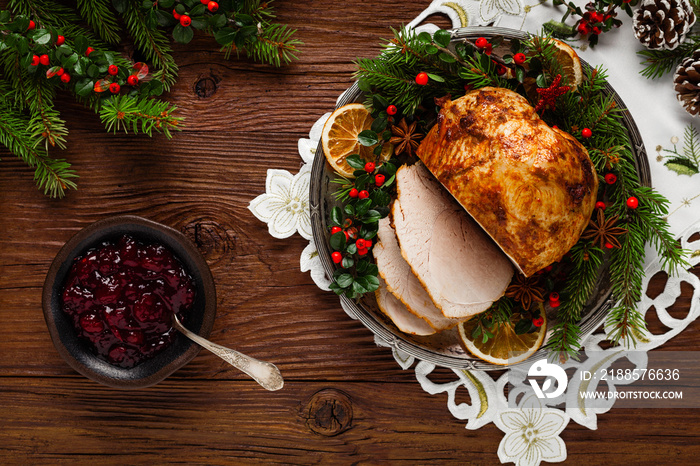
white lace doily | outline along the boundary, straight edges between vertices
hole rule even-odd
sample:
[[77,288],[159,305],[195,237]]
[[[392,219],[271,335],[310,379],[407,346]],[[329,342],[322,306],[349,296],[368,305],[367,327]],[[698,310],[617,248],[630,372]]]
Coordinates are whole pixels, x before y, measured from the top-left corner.
[[[559,435],[571,421],[591,429],[597,429],[597,416],[609,410],[615,399],[592,407],[580,400],[579,392],[592,389],[580,377],[572,376],[566,391],[558,397],[544,400],[531,396],[523,396],[523,391],[511,388],[505,395],[506,385],[519,375],[510,369],[496,379],[485,372],[453,369],[456,379],[447,383],[434,383],[429,378],[436,366],[419,360],[375,336],[375,343],[390,348],[397,363],[404,369],[414,368],[416,378],[425,392],[432,395],[443,394],[447,395],[447,408],[454,417],[466,422],[466,429],[478,429],[492,422],[505,433],[497,452],[500,462],[513,462],[519,466],[535,466],[543,462],[560,462],[566,459],[566,446]],[[327,290],[331,281],[325,274],[315,245],[312,239],[308,208],[310,168],[315,156],[324,123],[331,114],[327,113],[314,124],[307,138],[300,139],[298,145],[300,155],[304,163],[296,176],[284,170],[268,169],[266,192],[251,201],[249,208],[256,217],[268,224],[269,233],[276,238],[287,238],[296,232],[311,241],[301,254],[300,267],[302,272],[309,271],[313,280],[320,289]],[[669,277],[663,292],[653,299],[643,292],[639,309],[655,309],[659,321],[669,328],[665,333],[654,335],[647,333],[635,349],[636,358],[630,358],[637,368],[646,369],[646,352],[661,345],[682,331],[697,318],[700,311],[700,280],[689,271],[681,271],[678,275]],[[534,7],[543,4],[537,0],[504,0],[436,0],[407,26],[433,32],[437,27],[430,24],[420,25],[430,14],[441,13],[447,15],[455,27],[492,25],[496,24],[523,29]],[[571,361],[562,366],[579,372],[593,369],[591,365],[604,361],[608,367],[621,357],[630,357],[619,347],[604,349],[601,343],[608,338],[605,332],[589,336],[582,351],[587,355],[596,354],[582,364]],[[693,287],[692,307],[684,319],[673,318],[667,311],[680,294],[682,281]],[[700,230],[700,220],[695,220],[680,236],[683,247],[692,251],[700,249],[690,238]],[[649,281],[661,268],[658,260],[650,258],[642,288],[647,289]],[[457,389],[468,391],[472,403],[455,403]],[[690,260],[692,267],[700,261],[700,254],[694,254]],[[656,189],[667,195],[665,187],[655,182]],[[676,210],[685,206],[671,197]],[[608,391],[613,392],[617,389],[613,383],[608,383]],[[346,308],[349,317],[356,317]]]

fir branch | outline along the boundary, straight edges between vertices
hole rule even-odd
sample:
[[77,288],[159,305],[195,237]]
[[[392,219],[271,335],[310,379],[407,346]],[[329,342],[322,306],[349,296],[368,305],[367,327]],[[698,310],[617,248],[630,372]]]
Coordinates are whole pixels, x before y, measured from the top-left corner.
[[55,88],[44,79],[35,77],[32,79],[26,79],[27,85],[25,88],[25,98],[31,117],[28,128],[28,131],[37,138],[37,144],[40,140],[44,140],[44,144],[47,151],[52,147],[58,147],[64,149],[68,130],[63,119],[60,118],[59,112],[55,110],[53,103],[55,96]]
[[644,69],[639,73],[649,79],[656,79],[674,70],[678,64],[686,57],[691,55],[700,45],[700,35],[690,35],[673,50],[646,50],[638,51],[637,54],[644,59],[640,64],[645,65]]
[[298,52],[297,46],[303,44],[300,40],[292,38],[296,31],[288,28],[286,25],[276,24],[268,24],[264,30],[259,30],[258,35],[254,36],[256,38],[246,42],[245,50],[248,56],[260,62],[264,62],[278,67],[289,63],[297,58],[295,54]]
[[592,246],[586,240],[580,240],[571,250],[573,268],[564,288],[561,293],[565,298],[557,311],[558,324],[554,326],[553,332],[547,345],[548,349],[556,352],[571,354],[579,350],[580,344],[577,335],[580,330],[577,325],[585,305],[592,295],[598,282],[598,276],[603,257],[603,251],[596,247]]
[[135,134],[141,132],[151,136],[155,132],[162,133],[168,138],[172,137],[171,131],[180,131],[182,118],[172,116],[172,112],[177,108],[167,102],[143,98],[139,99],[128,96],[121,95],[112,97],[103,104],[100,110],[100,117],[107,130],[115,132],[122,130],[127,134],[130,130]]
[[122,13],[127,29],[134,40],[137,47],[142,54],[158,69],[153,72],[153,78],[161,81],[165,90],[168,91],[176,81],[178,72],[178,67],[172,55],[172,50],[169,39],[164,32],[154,28],[149,27],[141,9],[142,2],[138,0],[131,0],[126,2],[125,8]]
[[66,161],[61,159],[54,159],[37,147],[37,140],[26,130],[28,122],[16,116],[12,108],[0,104],[0,143],[30,166],[35,169],[34,179],[39,189],[52,197],[64,197],[66,189],[75,189],[76,185],[72,179],[78,177]]
[[103,0],[77,0],[77,6],[80,13],[86,20],[89,26],[100,35],[101,39],[110,44],[115,44],[119,42],[121,29],[118,24],[117,20],[112,11]]

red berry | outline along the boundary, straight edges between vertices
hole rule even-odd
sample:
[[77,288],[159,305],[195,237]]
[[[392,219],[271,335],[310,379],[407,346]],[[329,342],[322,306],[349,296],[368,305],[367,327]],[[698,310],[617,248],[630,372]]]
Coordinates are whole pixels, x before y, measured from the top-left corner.
[[476,39],[475,42],[476,47],[483,49],[484,48],[488,45],[488,43],[487,39],[483,37],[480,37]]
[[398,111],[397,107],[394,105],[389,105],[386,110],[388,115],[395,115]]
[[369,197],[369,193],[367,190],[363,190],[359,192],[359,199],[365,199]]
[[40,63],[43,65],[47,66],[50,64],[50,60],[48,55],[46,54],[44,54],[39,57],[40,59]]
[[376,165],[372,162],[367,162],[364,167],[364,170],[369,173],[371,173],[375,171]]
[[543,317],[540,317],[533,319],[532,322],[535,327],[541,327],[544,323],[544,319]]
[[358,249],[365,249],[366,247],[365,240],[361,238],[360,238],[355,243]]
[[191,18],[187,15],[183,15],[180,19],[180,24],[184,27],[189,27],[191,24]]
[[205,5],[206,5],[211,1],[209,0],[200,0],[201,3]]
[[138,76],[136,75],[130,75],[127,79],[127,83],[132,86],[136,86],[138,83]]
[[636,209],[638,206],[638,200],[636,197],[632,196],[627,199],[626,204],[630,209]]
[[109,87],[110,92],[114,94],[118,93],[120,90],[120,85],[117,83],[111,83]]
[[36,26],[36,23],[32,20],[30,20],[29,23],[28,30],[34,30]]
[[108,69],[108,73],[111,75],[116,75],[118,72],[118,67],[115,65],[109,65]]
[[591,14],[591,16],[594,22],[602,22],[604,19],[604,17],[602,13],[596,11]]
[[177,12],[176,9],[173,9],[173,16],[176,20],[180,20],[180,19],[182,15]]
[[372,245],[373,244],[371,240],[365,240],[365,248],[369,249]]
[[337,264],[341,262],[343,258],[342,254],[341,253],[336,251],[337,252],[333,252],[331,256],[333,262]]
[[590,138],[592,135],[592,130],[588,128],[583,128],[581,134],[583,138]]
[[208,10],[213,13],[217,11],[219,7],[218,3],[213,1],[209,1],[207,5]]
[[418,73],[415,79],[415,82],[419,85],[427,85],[429,80],[428,74],[424,72],[419,72],[421,73]]
[[349,241],[350,237],[350,232],[346,231],[343,231],[344,235],[345,235],[346,241]]
[[617,178],[615,174],[611,173],[607,173],[604,178],[605,178],[605,182],[610,185],[614,184],[617,180]]
[[577,27],[577,31],[582,35],[586,35],[590,32],[590,28],[587,22],[583,21],[581,21]]
[[597,35],[601,34],[602,32],[602,31],[599,27],[595,26],[591,29],[592,34]]
[[500,64],[497,64],[496,71],[497,75],[502,76],[507,72],[507,68],[504,66]]
[[90,47],[87,47],[85,54],[87,56],[89,56],[93,51],[94,53],[94,48]]
[[340,232],[343,230],[338,226],[333,226],[331,229],[331,234],[335,234]]
[[552,302],[559,302],[559,297],[558,293],[554,292],[551,292],[549,296],[549,301]]
[[601,209],[605,210],[606,206],[606,204],[602,201],[597,201],[595,204],[595,208],[597,209]]
[[40,64],[40,59],[38,55],[33,55],[32,59],[31,66],[38,66],[39,62]]
[[363,249],[358,249],[358,254],[361,256],[363,256],[367,254],[368,253],[368,249],[366,248],[361,248]]
[[382,186],[385,180],[385,176],[382,174],[377,174],[375,177],[375,182],[376,186]]
[[516,65],[522,65],[526,60],[526,58],[525,54],[521,53],[516,53],[513,58],[514,61]]
[[65,37],[61,35],[58,35],[56,41],[56,45],[59,46],[64,44],[65,42]]
[[357,198],[359,194],[359,192],[356,188],[352,188],[349,192],[349,196],[352,198]]
[[59,68],[59,69],[56,73],[57,77],[58,75],[59,77],[63,75],[65,71],[63,68]]
[[612,243],[606,242],[604,246],[606,247],[604,248],[610,249],[614,248],[614,245]]
[[65,73],[61,75],[60,78],[63,83],[67,83],[69,82],[71,78],[69,74],[67,73]]

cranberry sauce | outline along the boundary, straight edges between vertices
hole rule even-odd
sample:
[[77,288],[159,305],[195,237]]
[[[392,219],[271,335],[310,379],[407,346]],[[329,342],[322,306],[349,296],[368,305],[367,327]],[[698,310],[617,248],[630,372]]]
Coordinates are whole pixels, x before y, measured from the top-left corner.
[[196,290],[194,281],[171,251],[161,244],[144,244],[128,236],[124,236],[116,242],[105,242],[76,258],[70,270],[62,295],[62,309],[72,319],[76,330],[98,356],[112,364],[125,368],[133,367],[163,350],[172,342],[175,332],[171,324],[172,314],[176,313],[181,320],[186,321],[188,311],[192,308]]

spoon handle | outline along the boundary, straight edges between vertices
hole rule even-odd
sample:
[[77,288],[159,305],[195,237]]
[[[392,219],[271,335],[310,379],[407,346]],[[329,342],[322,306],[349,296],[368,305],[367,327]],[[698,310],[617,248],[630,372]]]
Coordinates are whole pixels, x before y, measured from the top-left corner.
[[238,369],[247,374],[251,377],[264,388],[271,391],[280,390],[283,386],[284,382],[280,372],[276,366],[268,362],[261,361],[241,353],[237,351],[214,343],[192,332],[182,325],[177,316],[173,315],[173,326],[184,335],[204,348],[210,351]]

